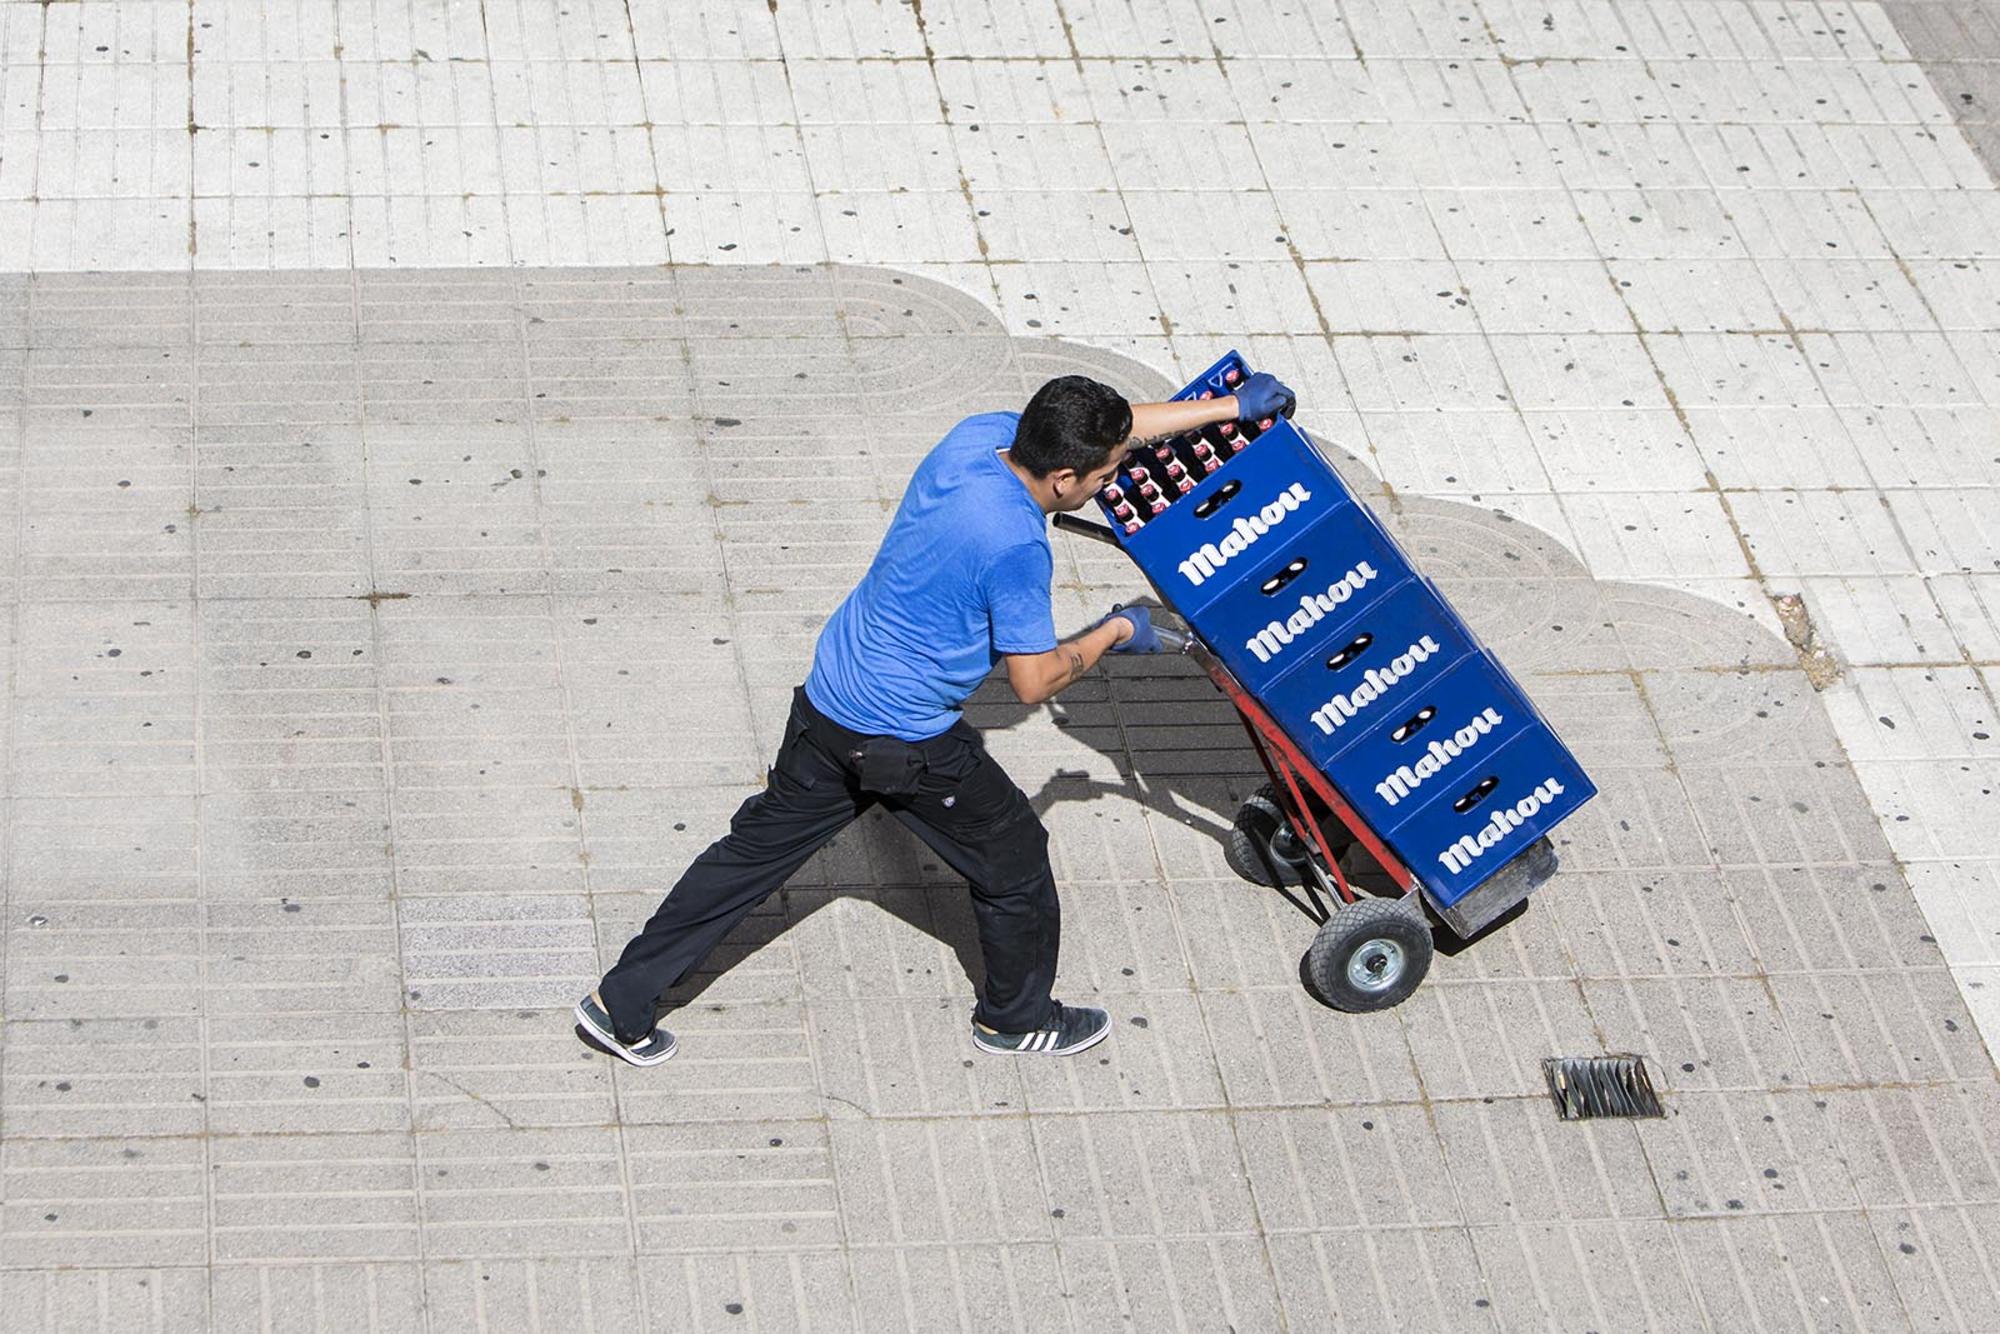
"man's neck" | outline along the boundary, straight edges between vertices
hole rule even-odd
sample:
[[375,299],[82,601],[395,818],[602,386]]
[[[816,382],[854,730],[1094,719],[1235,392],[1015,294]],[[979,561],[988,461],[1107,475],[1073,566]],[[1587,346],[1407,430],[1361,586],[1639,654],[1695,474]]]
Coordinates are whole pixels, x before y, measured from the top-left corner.
[[1019,480],[1045,514],[1055,513],[1056,501],[1051,484],[1046,478],[1038,478],[1014,461],[1009,450],[996,451],[1000,459]]

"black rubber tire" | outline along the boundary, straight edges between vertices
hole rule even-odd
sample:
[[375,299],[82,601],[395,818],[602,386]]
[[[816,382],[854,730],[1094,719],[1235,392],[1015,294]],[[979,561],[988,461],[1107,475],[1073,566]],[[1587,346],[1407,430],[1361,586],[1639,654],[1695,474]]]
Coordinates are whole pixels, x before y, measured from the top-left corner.
[[[1267,784],[1241,805],[1225,842],[1225,861],[1235,873],[1251,883],[1271,887],[1305,884],[1310,878],[1305,849],[1297,845],[1273,788]],[[1286,843],[1298,849],[1296,857],[1288,852]]]
[[1370,1012],[1391,1008],[1411,996],[1427,974],[1433,956],[1432,930],[1420,911],[1397,899],[1371,898],[1344,905],[1322,925],[1304,959],[1304,970],[1313,990],[1327,1003],[1346,1012]]

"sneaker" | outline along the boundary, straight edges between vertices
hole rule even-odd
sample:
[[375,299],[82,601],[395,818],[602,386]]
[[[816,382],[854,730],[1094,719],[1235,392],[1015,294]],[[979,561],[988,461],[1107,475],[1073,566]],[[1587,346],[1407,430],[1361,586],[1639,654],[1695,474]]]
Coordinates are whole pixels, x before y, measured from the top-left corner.
[[1110,1032],[1110,1018],[1104,1010],[1088,1007],[1072,1007],[1056,1002],[1052,1007],[1047,1027],[1023,1033],[988,1033],[975,1022],[972,1026],[972,1040],[976,1048],[989,1053],[1067,1055],[1082,1051],[1103,1040]]
[[664,1027],[658,1027],[646,1038],[638,1043],[626,1044],[616,1037],[611,1017],[593,993],[578,1000],[573,1009],[573,1014],[580,1026],[610,1052],[631,1064],[642,1067],[660,1064],[671,1058],[677,1050],[677,1042],[673,1034]]

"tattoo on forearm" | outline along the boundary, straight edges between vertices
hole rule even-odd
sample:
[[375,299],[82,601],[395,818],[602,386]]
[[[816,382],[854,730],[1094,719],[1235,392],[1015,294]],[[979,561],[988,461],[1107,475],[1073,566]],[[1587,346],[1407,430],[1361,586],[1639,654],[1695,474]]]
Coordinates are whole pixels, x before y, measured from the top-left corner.
[[1086,669],[1084,658],[1081,652],[1064,644],[1061,649],[1063,658],[1066,664],[1058,676],[1058,688],[1071,684],[1081,676]]

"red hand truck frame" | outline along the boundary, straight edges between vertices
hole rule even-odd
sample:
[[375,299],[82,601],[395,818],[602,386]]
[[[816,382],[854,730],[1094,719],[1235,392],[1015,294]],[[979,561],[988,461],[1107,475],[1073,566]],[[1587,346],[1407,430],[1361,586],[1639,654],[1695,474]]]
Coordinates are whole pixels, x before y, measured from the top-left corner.
[[1360,897],[1345,876],[1318,820],[1311,818],[1306,791],[1319,799],[1405,895],[1416,893],[1416,879],[1402,861],[1380,839],[1262,707],[1197,638],[1164,632],[1184,640],[1183,652],[1197,662],[1232,703],[1275,790],[1285,797],[1283,813],[1295,837],[1314,854],[1332,882],[1326,888],[1344,903],[1355,903]]
[[[1196,662],[1232,704],[1270,780],[1280,818],[1303,853],[1294,860],[1266,844],[1261,850],[1269,863],[1302,864],[1300,882],[1312,905],[1291,901],[1319,924],[1319,931],[1303,962],[1304,977],[1321,999],[1343,1010],[1365,1011],[1389,1008],[1411,994],[1427,972],[1433,951],[1432,930],[1422,893],[1411,871],[1195,634],[1159,624],[1161,639]],[[1358,891],[1340,864],[1340,852],[1356,843],[1375,861],[1397,893],[1379,896]],[[1064,512],[1053,517],[1056,527],[1123,549],[1107,527]],[[1337,851],[1325,825],[1314,814],[1316,801],[1351,838]],[[1273,871],[1272,884],[1285,893],[1285,881]],[[1155,586],[1161,606],[1171,614],[1173,607]],[[1331,908],[1319,898],[1322,891],[1337,903]]]

